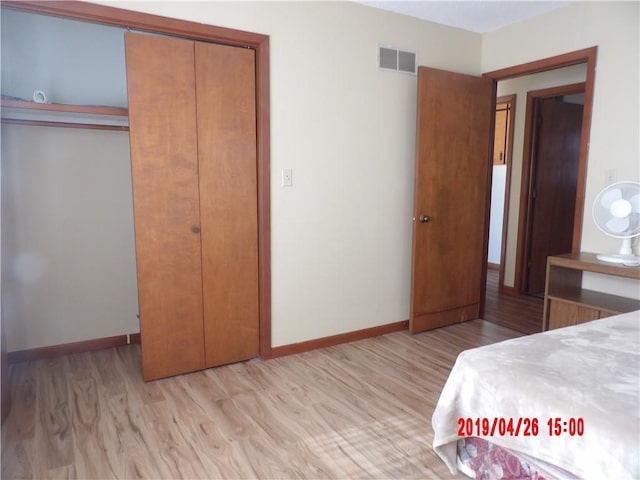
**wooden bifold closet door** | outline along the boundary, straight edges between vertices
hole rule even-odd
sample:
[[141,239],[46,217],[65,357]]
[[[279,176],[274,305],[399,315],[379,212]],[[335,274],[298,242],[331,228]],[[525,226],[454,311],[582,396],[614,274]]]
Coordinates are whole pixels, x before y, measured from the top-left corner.
[[134,210],[142,353],[143,378],[149,380],[257,357],[259,351],[256,143],[255,66],[254,50],[159,36],[126,33],[126,54]]

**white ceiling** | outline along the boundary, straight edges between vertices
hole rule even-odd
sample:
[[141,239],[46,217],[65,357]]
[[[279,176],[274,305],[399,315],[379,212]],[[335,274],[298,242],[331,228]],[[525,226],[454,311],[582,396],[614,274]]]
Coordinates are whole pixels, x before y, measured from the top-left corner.
[[419,18],[441,24],[455,27],[478,33],[486,33],[566,5],[575,0],[563,1],[557,1],[519,0],[515,1],[487,0],[466,1],[462,0],[370,0],[366,1],[356,0],[358,3]]

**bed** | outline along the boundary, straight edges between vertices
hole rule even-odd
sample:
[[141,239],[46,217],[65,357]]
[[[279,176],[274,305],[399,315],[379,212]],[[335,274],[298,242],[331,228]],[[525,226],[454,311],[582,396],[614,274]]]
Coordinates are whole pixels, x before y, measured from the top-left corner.
[[514,339],[462,352],[458,357],[442,392],[433,415],[434,449],[453,473],[459,471],[476,478],[640,478],[640,310],[578,325]]

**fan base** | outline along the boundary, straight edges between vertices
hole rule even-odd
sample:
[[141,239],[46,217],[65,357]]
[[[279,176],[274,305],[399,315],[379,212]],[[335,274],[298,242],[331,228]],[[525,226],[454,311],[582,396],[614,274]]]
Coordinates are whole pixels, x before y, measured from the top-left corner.
[[629,254],[598,254],[597,256],[598,260],[612,263],[623,264],[627,266],[636,266],[640,265],[640,256]]

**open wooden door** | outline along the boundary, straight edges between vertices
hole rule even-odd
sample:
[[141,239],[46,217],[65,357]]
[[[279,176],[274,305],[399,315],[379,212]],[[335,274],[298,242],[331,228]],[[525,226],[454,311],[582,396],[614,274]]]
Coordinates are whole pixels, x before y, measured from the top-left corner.
[[413,333],[479,317],[485,287],[488,226],[487,218],[490,197],[489,186],[495,101],[495,87],[492,79],[449,72],[421,66],[418,72],[418,92],[416,157],[410,329]]

